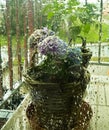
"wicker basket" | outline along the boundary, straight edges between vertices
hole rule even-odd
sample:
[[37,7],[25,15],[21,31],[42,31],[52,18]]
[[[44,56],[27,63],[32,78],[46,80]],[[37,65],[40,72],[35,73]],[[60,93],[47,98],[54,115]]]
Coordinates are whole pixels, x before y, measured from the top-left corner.
[[[46,82],[42,82],[33,80],[31,76],[27,75],[25,77],[25,81],[30,90],[30,94],[32,99],[32,102],[35,107],[35,113],[34,113],[37,118],[38,125],[47,130],[70,130],[74,127],[75,121],[75,116],[77,116],[80,111],[79,109],[82,101],[83,96],[87,86],[88,81],[89,83],[90,78],[89,74],[84,68],[82,74],[80,78],[81,79],[73,80],[72,79],[73,83],[65,83],[67,84],[62,83],[49,83],[45,80]],[[35,58],[35,57],[37,53],[37,50],[32,54],[30,62],[30,67],[32,68],[36,67],[35,66],[36,61],[34,60],[38,58]],[[82,68],[87,67],[88,61],[88,59],[86,62],[87,56],[87,54],[84,59],[84,61],[82,65]],[[83,48],[82,51],[83,53],[87,53],[87,50]],[[86,72],[88,73],[86,75],[85,75]],[[52,82],[52,80],[48,80],[50,81]],[[58,63],[59,65],[61,64],[59,63]],[[35,71],[36,73],[38,72],[36,71]],[[88,74],[88,76],[86,76],[87,75]]]
[[[32,101],[35,107],[36,115],[38,120],[38,124],[42,127],[48,130],[69,130],[71,129],[70,126],[73,126],[73,122],[75,117],[72,117],[72,113],[77,113],[78,110],[79,112],[79,104],[81,103],[85,88],[84,90],[83,87],[81,83],[77,83],[75,82],[67,84],[48,83],[43,83],[36,81],[31,80],[28,78],[25,79],[25,80],[28,85],[30,90],[30,94],[32,99]],[[73,112],[72,111],[73,109]]]

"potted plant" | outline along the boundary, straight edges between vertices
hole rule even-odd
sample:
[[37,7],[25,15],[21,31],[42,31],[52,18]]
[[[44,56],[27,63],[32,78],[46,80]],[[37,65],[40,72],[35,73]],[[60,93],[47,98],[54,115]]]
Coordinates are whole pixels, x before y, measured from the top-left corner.
[[[33,45],[35,46],[32,46],[33,50],[33,53],[31,58],[30,65],[27,70],[25,77],[25,81],[27,84],[28,88],[29,88],[32,101],[31,105],[29,105],[26,112],[27,112],[27,116],[29,120],[32,123],[30,123],[34,130],[39,128],[40,126],[40,129],[51,130],[71,130],[73,127],[76,130],[84,129],[87,126],[82,126],[83,123],[81,119],[80,110],[81,112],[84,105],[87,110],[89,110],[90,109],[89,113],[90,113],[87,117],[87,121],[85,122],[89,122],[89,116],[90,118],[92,113],[91,108],[84,102],[83,101],[83,96],[85,92],[88,82],[89,84],[90,78],[90,74],[87,69],[88,62],[91,57],[91,52],[87,49],[86,48],[84,42],[81,48],[78,47],[76,48],[71,47],[66,43],[58,37],[53,34],[51,35],[49,30],[44,28],[39,31],[41,32],[45,31],[45,33],[41,33],[41,35],[39,35],[37,30],[36,29],[35,36],[33,32],[32,36],[29,41],[35,41],[28,44]],[[38,63],[36,61],[36,55],[38,55],[39,54],[43,56],[42,60]],[[82,115],[82,117],[86,116],[83,111]],[[77,121],[78,119],[79,123],[78,125]]]

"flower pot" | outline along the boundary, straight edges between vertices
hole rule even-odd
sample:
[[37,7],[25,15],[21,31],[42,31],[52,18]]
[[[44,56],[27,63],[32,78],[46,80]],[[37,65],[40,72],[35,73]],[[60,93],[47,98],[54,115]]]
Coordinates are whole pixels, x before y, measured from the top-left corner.
[[[46,130],[71,130],[72,128],[76,128],[79,130],[83,130],[80,125],[76,123],[78,119],[79,120],[82,124],[86,124],[80,120],[81,116],[80,114],[82,110],[82,99],[88,83],[89,83],[90,79],[90,74],[87,70],[87,65],[88,67],[89,59],[91,58],[91,54],[87,53],[90,52],[86,47],[86,41],[83,41],[83,44],[81,48],[73,48],[71,47],[57,36],[53,35],[54,36],[49,36],[45,38],[45,39],[38,43],[33,37],[33,42],[37,43],[37,47],[36,48],[35,47],[30,60],[30,65],[28,69],[27,67],[27,73],[25,77],[25,81],[30,90],[31,100],[32,98],[32,104],[29,105],[26,112],[29,120],[33,124],[33,130],[41,130],[42,127]],[[43,60],[40,62],[36,64],[36,60],[37,60],[35,56],[36,54],[40,54],[40,55],[44,56]],[[83,114],[83,118],[84,116],[86,114]],[[33,117],[31,116],[29,115],[33,115]],[[86,113],[87,115],[87,110]],[[36,126],[34,125],[37,124]]]
[[82,84],[79,82],[75,82],[66,84],[48,83],[43,83],[36,81],[31,81],[26,80],[26,82],[28,85],[30,90],[30,94],[32,99],[32,103],[34,104],[35,110],[35,115],[37,118],[38,125],[48,130],[70,130],[73,126],[73,122],[75,117],[74,113],[77,113],[79,110],[79,106],[81,103],[84,92],[84,90]]

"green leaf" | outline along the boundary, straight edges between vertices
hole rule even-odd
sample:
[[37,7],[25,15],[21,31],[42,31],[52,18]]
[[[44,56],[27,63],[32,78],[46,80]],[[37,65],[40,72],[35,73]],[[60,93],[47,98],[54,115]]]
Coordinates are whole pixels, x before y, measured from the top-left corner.
[[85,34],[89,33],[91,25],[89,24],[84,24],[83,27],[83,31]]
[[48,12],[48,14],[47,19],[50,20],[54,15],[54,13],[52,12]]
[[71,28],[70,26],[69,32],[70,38],[71,38],[75,41],[78,35],[80,34],[81,30],[81,26],[72,26]]

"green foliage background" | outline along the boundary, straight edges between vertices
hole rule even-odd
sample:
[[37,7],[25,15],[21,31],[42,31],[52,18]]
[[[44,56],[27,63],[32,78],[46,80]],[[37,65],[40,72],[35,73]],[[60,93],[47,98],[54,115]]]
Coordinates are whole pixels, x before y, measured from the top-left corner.
[[[79,0],[68,0],[68,2],[61,0],[61,2],[58,2],[58,0],[40,0],[42,1],[35,0],[31,0],[33,3],[33,10],[34,22],[34,26],[35,30],[37,28],[45,27],[45,26],[54,31],[64,40],[68,42],[71,41],[73,42],[71,43],[79,43],[82,41],[76,37],[79,35],[80,35],[86,38],[87,42],[98,42],[99,36],[99,20],[100,14],[99,9],[96,5],[92,4],[81,5],[78,1]],[[19,4],[19,20],[20,32],[21,40],[24,36],[24,17],[25,17],[24,10],[24,6],[28,14],[28,0],[18,0]],[[13,37],[14,38],[15,38],[16,32],[16,2],[12,0],[10,0],[9,5],[10,3],[10,7],[11,27],[11,33]],[[3,17],[2,18],[0,24],[0,35],[4,35],[5,36],[0,36],[0,40],[3,41],[5,40],[6,30],[6,10],[2,10]],[[106,41],[109,36],[108,27],[108,25],[104,23],[102,25],[102,40],[103,42]],[[2,44],[5,44],[5,42],[2,42]],[[28,25],[28,20],[27,19],[27,23]],[[28,26],[27,27],[27,32],[28,30]]]

